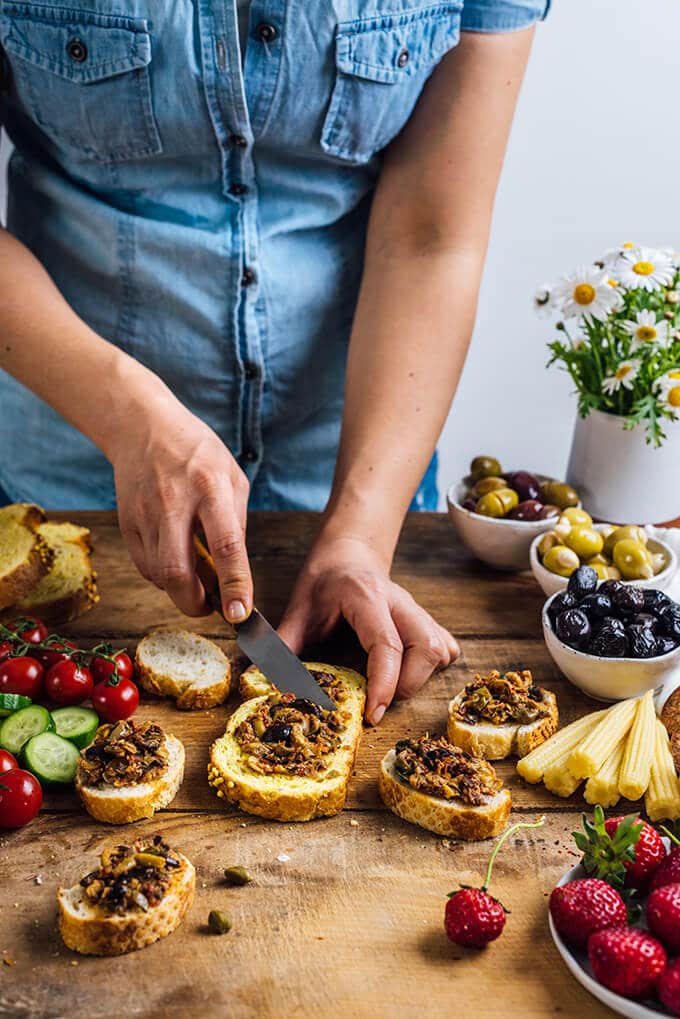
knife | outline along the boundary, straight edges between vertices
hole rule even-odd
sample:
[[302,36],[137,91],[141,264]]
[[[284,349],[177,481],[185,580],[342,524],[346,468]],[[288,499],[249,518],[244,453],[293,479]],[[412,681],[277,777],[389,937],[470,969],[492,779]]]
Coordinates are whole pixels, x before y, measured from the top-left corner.
[[[291,692],[298,698],[308,700],[328,710],[336,710],[336,706],[299,659],[289,648],[258,610],[254,607],[248,618],[239,624],[228,623],[235,629],[237,642],[242,650],[268,679],[282,692]],[[221,603],[219,583],[213,559],[205,545],[198,536],[194,535],[194,546],[197,554],[196,571],[204,587],[208,603],[224,619]]]

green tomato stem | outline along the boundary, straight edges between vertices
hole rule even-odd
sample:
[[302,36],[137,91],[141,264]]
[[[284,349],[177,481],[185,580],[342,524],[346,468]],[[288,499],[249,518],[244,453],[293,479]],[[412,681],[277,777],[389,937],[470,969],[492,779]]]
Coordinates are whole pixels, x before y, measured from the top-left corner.
[[545,822],[545,814],[537,822],[524,822],[518,823],[512,826],[504,832],[498,840],[491,854],[487,868],[485,879],[481,889],[483,891],[487,891],[490,881],[494,863],[500,849],[504,842],[514,833],[522,829],[528,829],[541,827]]

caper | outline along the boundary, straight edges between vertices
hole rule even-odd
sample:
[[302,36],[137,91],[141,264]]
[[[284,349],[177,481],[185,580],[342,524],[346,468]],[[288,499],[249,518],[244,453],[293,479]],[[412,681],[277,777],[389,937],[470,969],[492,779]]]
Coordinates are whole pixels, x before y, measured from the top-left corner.
[[626,538],[617,542],[613,548],[613,560],[625,580],[635,580],[650,579],[654,574],[651,558],[649,552],[643,544],[631,538]]
[[644,530],[636,525],[628,525],[614,528],[607,536],[604,545],[604,552],[611,558],[613,554],[613,549],[615,544],[620,541],[629,539],[637,542],[645,546],[647,545],[648,537]]
[[470,498],[478,499],[483,495],[496,490],[507,487],[507,482],[503,478],[492,476],[482,478],[476,482],[468,494]]
[[551,572],[564,577],[568,577],[579,567],[580,563],[578,555],[572,550],[564,545],[557,545],[547,551],[542,564]]
[[541,499],[544,503],[554,504],[561,509],[565,509],[569,507],[574,507],[578,505],[579,499],[577,492],[568,484],[554,480],[541,483],[540,495]]
[[472,461],[470,467],[470,476],[474,482],[483,477],[494,476],[498,477],[502,475],[502,469],[500,463],[496,458],[487,456],[477,456]]
[[561,544],[561,539],[555,531],[548,531],[542,535],[537,545],[537,551],[542,560],[549,550],[557,545]]
[[567,519],[568,519],[572,527],[581,526],[592,527],[593,523],[592,517],[584,510],[578,507],[570,506],[563,510],[561,515]]
[[245,867],[237,865],[225,868],[224,873],[225,880],[231,885],[242,886],[252,881],[252,877]]
[[517,493],[513,490],[509,488],[502,488],[495,491],[488,493],[480,498],[476,507],[476,512],[483,515],[493,517],[503,517],[512,509],[517,506],[519,501]]
[[601,535],[591,527],[579,526],[574,526],[564,538],[564,543],[577,554],[580,558],[585,559],[598,554],[603,549],[603,539]]
[[230,917],[225,912],[218,910],[211,910],[208,917],[208,925],[211,931],[216,934],[221,935],[230,931],[232,924]]

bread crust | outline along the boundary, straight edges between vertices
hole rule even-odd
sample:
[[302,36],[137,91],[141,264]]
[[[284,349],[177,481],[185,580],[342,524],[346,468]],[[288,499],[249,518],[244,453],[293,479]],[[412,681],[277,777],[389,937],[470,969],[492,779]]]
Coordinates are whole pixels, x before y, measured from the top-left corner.
[[[220,798],[235,804],[243,811],[269,819],[285,822],[306,821],[321,817],[332,816],[342,811],[347,795],[347,789],[361,735],[366,683],[365,679],[353,670],[319,663],[308,663],[307,669],[329,672],[343,680],[353,694],[351,704],[352,721],[348,728],[346,741],[333,758],[330,769],[338,773],[334,777],[303,778],[280,775],[261,775],[245,768],[233,736],[234,731],[243,719],[253,712],[266,695],[247,699],[229,719],[225,733],[211,746],[208,770],[208,779]],[[272,687],[259,670],[252,666],[244,689],[272,691]]]
[[181,923],[193,900],[195,888],[195,870],[191,862],[180,853],[174,853],[181,865],[173,874],[170,886],[159,904],[152,907],[145,913],[105,916],[96,908],[88,905],[86,915],[74,905],[78,902],[78,886],[69,889],[59,888],[57,894],[60,933],[67,947],[81,954],[101,956],[116,956],[137,950],[171,934]]
[[[46,623],[64,623],[76,619],[95,606],[100,600],[96,584],[96,574],[92,569],[91,560],[92,546],[90,530],[82,527],[76,529],[74,525],[62,524],[46,521],[47,526],[41,529],[41,537],[50,545],[50,528],[69,528],[77,532],[72,537],[62,538],[63,542],[76,547],[80,550],[83,562],[83,578],[81,586],[76,590],[57,598],[47,599],[41,602],[32,599],[33,591],[29,591],[14,608],[18,611],[34,614]],[[58,554],[57,549],[52,549],[54,559]]]
[[[24,560],[12,570],[0,577],[0,611],[5,610],[26,596],[35,585],[49,570],[53,561],[54,553],[37,530],[38,526],[45,521],[45,514],[41,507],[33,504],[17,504],[3,508],[10,515],[11,525],[23,527],[32,534],[33,543]],[[3,533],[0,528],[0,541]]]
[[464,690],[451,700],[448,707],[447,734],[449,741],[469,753],[490,761],[501,760],[511,755],[522,758],[542,743],[557,731],[559,719],[556,695],[551,691],[542,688],[545,702],[549,703],[550,713],[530,724],[522,725],[515,723],[496,725],[486,721],[478,723],[463,722],[455,716],[456,707],[466,694]]
[[[232,673],[230,660],[215,643],[190,632],[176,628],[167,628],[153,631],[141,640],[137,648],[135,659],[136,672],[138,683],[148,691],[164,697],[171,697],[175,699],[177,708],[184,710],[206,709],[223,703],[230,694]],[[222,657],[224,664],[224,676],[222,680],[206,687],[194,687],[166,672],[160,672],[144,660],[147,640],[165,632],[176,634],[188,634],[192,637],[210,644]]]
[[437,834],[467,841],[477,841],[498,835],[505,827],[511,808],[511,796],[509,790],[503,788],[486,804],[477,807],[465,804],[462,800],[452,800],[431,796],[413,788],[401,779],[395,768],[395,750],[391,749],[384,757],[379,771],[378,786],[382,800],[391,811],[404,820]]

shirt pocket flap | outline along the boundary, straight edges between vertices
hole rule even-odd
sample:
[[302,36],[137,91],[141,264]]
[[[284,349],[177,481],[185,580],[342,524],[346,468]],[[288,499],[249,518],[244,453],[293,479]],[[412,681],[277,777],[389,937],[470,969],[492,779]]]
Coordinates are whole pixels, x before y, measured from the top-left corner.
[[393,84],[417,75],[425,68],[431,67],[458,42],[462,1],[432,6],[400,14],[380,16],[339,24],[336,42],[336,65],[340,72],[374,82]]
[[26,4],[4,4],[0,22],[0,39],[7,52],[70,81],[80,84],[95,82],[147,66],[151,60],[151,41],[146,20],[53,8],[44,8],[40,11]]

